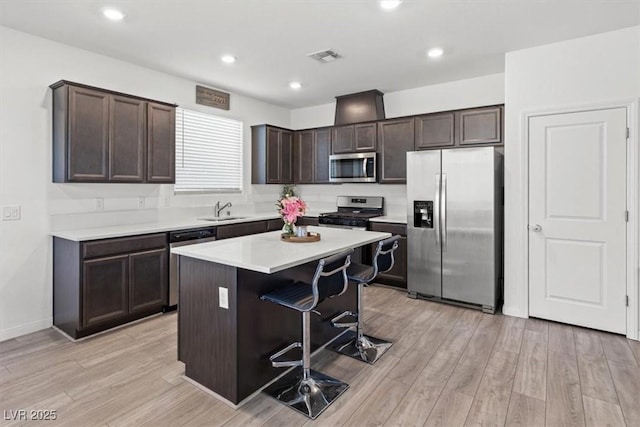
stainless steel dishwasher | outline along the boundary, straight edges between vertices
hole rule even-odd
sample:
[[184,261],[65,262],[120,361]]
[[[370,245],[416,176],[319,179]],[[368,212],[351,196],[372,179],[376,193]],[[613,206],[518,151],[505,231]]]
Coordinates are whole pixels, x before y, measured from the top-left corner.
[[[216,239],[216,227],[208,227],[204,228],[184,230],[169,232],[169,242],[170,248],[209,242]],[[179,256],[171,253],[169,267],[169,286],[168,305],[163,311],[176,310],[179,296],[178,288],[179,284]]]

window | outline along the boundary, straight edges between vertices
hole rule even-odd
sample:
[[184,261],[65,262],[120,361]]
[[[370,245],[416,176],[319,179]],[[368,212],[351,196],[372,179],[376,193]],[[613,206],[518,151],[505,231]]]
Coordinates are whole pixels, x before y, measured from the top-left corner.
[[240,192],[242,188],[242,161],[243,123],[239,121],[185,109],[179,107],[176,112],[176,169],[175,192],[198,192],[207,191]]

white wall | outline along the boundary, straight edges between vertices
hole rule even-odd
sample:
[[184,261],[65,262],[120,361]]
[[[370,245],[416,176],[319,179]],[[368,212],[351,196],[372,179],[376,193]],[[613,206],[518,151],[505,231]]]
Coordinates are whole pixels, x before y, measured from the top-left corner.
[[[209,210],[216,200],[231,200],[242,209],[251,209],[254,201],[271,209],[280,188],[276,186],[250,186],[250,124],[268,123],[290,127],[290,110],[232,93],[230,112],[195,105],[195,82],[190,81],[33,36],[0,26],[0,205],[21,205],[23,218],[19,221],[4,221],[0,223],[0,340],[19,335],[50,326],[52,319],[52,259],[50,230],[152,221],[175,215],[193,215],[194,210]],[[50,84],[62,79],[169,102],[211,113],[244,120],[244,191],[242,195],[174,196],[172,185],[142,184],[51,184],[52,113]],[[104,212],[95,212],[95,197],[104,197]],[[146,209],[137,209],[137,196],[146,196]]]
[[[486,76],[400,91],[385,93],[384,100],[386,118],[390,118],[434,112],[498,104],[504,103],[504,74],[495,74]],[[388,215],[406,215],[406,185],[350,184],[346,185],[320,186],[314,185],[300,186],[300,193],[310,204],[313,209],[322,206],[324,210],[335,208],[336,195],[379,195],[385,197],[386,211]],[[291,110],[291,126],[295,129],[313,128],[333,125],[335,113],[335,102],[317,106]]]
[[506,55],[505,84],[506,93],[505,135],[506,139],[505,154],[505,300],[503,311],[507,314],[524,317],[528,317],[528,289],[526,273],[527,253],[526,189],[528,177],[521,165],[526,164],[524,117],[528,113],[575,109],[628,101],[640,97],[640,27],[635,27],[519,51],[511,52]]

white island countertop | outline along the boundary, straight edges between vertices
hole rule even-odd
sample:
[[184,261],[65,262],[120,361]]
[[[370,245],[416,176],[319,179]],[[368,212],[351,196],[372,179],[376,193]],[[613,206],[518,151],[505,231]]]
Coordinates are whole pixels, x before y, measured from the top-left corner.
[[179,255],[269,274],[307,263],[336,253],[351,248],[355,248],[390,237],[390,233],[315,227],[310,226],[307,231],[321,233],[321,240],[317,242],[303,243],[295,243],[285,242],[280,240],[281,231],[276,231],[175,248],[170,251]]

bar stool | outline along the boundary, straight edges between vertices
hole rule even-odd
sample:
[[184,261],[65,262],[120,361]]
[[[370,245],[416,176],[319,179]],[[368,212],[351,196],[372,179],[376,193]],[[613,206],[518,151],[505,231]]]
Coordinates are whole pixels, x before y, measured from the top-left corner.
[[[310,331],[310,314],[323,299],[343,294],[348,288],[347,268],[350,264],[350,258],[353,248],[340,253],[320,260],[315,271],[311,283],[297,282],[282,287],[261,296],[262,300],[269,301],[297,311],[302,312],[302,343],[296,342],[269,357],[273,367],[285,367],[298,366],[302,369],[295,369],[265,389],[264,392],[290,407],[302,413],[313,420],[348,388],[348,384],[314,370],[310,370],[310,354],[311,350]],[[290,361],[275,361],[294,348],[302,348],[302,359]]]
[[[364,318],[362,298],[363,288],[373,281],[378,274],[391,270],[395,262],[394,254],[401,236],[397,235],[378,242],[375,253],[372,266],[354,263],[349,266],[347,273],[349,279],[357,284],[357,313],[348,311],[341,314],[332,319],[333,326],[340,328],[356,328],[344,334],[331,344],[328,348],[334,351],[371,364],[376,362],[393,343],[367,335],[363,333]],[[356,318],[356,322],[339,322],[346,317]]]

